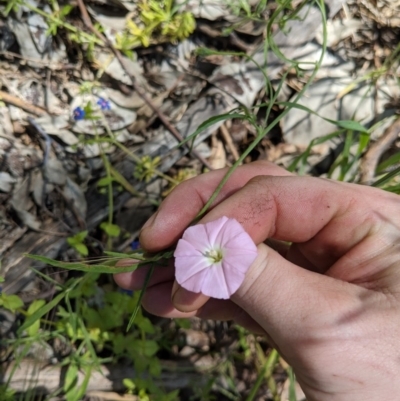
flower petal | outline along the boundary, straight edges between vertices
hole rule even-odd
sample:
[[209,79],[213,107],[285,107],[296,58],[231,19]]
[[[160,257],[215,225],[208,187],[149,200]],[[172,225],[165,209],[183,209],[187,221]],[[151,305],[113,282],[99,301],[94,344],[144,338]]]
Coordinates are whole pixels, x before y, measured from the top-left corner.
[[239,236],[245,238],[249,238],[252,243],[254,244],[253,242],[247,233],[243,228],[241,224],[237,220],[230,218],[231,219],[226,218],[225,222],[217,234],[215,241],[219,243],[224,247],[231,243],[235,239]]
[[188,228],[183,234],[182,239],[186,241],[191,244],[194,248],[203,253],[210,248],[210,244],[209,237],[204,224],[198,224],[200,225],[195,225]]
[[225,224],[230,220],[225,216],[222,217],[214,221],[207,223],[203,225],[207,233],[208,237],[208,239],[211,245],[216,244],[220,244],[220,242],[217,237],[219,237],[218,236],[222,229],[223,231]]
[[189,256],[183,256],[185,257],[180,257],[175,260],[176,278],[179,284],[180,284],[189,279],[193,275],[201,273],[213,267],[208,263],[206,258],[202,256],[197,256],[193,257]]
[[175,258],[179,257],[188,256],[203,256],[203,252],[201,250],[196,248],[192,243],[192,241],[189,241],[185,238],[181,238],[178,242],[177,246],[175,250],[174,255]]
[[228,270],[234,269],[243,273],[244,274],[246,273],[248,269],[252,264],[255,260],[257,256],[257,253],[239,254],[236,255],[233,253],[226,252],[226,256],[224,258],[224,263],[226,263],[230,266]]
[[228,299],[231,294],[229,290],[228,281],[225,272],[221,263],[212,265],[209,269],[207,269],[205,278],[202,283],[201,292],[205,295],[215,298],[220,299]]

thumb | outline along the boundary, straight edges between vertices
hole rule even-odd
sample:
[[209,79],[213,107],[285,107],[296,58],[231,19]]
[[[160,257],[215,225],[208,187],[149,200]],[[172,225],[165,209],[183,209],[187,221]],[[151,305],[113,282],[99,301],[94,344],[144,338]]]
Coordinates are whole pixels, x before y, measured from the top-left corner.
[[247,272],[245,280],[236,293],[232,295],[231,300],[243,309],[262,327],[279,347],[287,348],[287,344],[295,345],[310,339],[310,335],[321,333],[321,327],[326,334],[333,331],[342,319],[359,311],[361,293],[366,290],[355,285],[304,269],[288,261],[271,248],[262,243],[258,245],[258,257]]

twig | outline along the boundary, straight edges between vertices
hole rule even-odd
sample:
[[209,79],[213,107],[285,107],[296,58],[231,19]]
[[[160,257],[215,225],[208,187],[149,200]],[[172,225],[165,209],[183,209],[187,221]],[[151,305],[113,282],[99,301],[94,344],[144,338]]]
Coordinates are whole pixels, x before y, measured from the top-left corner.
[[81,217],[79,212],[75,206],[74,203],[69,200],[61,189],[57,187],[55,187],[55,189],[58,193],[64,200],[65,203],[71,211],[74,216],[76,221],[78,224],[80,229],[82,230],[86,229],[87,226],[85,221]]
[[37,106],[31,105],[33,104],[28,103],[21,99],[6,92],[0,90],[0,100],[5,101],[3,102],[8,103],[20,108],[28,112],[37,116],[42,116],[48,114],[45,110]]
[[[87,28],[109,47],[130,79],[134,89],[144,101],[158,117],[164,125],[179,142],[183,141],[183,138],[176,128],[171,124],[167,118],[152,102],[147,96],[143,89],[137,84],[134,77],[130,74],[129,70],[126,66],[121,54],[108,39],[95,29],[85,6],[82,0],[76,0],[82,16],[83,21]],[[202,162],[208,169],[213,170],[210,164],[196,151],[192,149],[187,145],[186,145],[194,156]]]
[[[45,142],[43,153],[43,159],[41,164],[42,170],[46,167],[48,160],[50,150],[51,146],[51,139],[48,135],[36,121],[32,117],[28,117],[28,121],[43,138]],[[55,216],[50,212],[46,206],[46,188],[48,184],[46,174],[43,173],[43,185],[41,197],[41,201],[43,210],[52,217]]]
[[[50,137],[45,131],[32,117],[28,117],[28,121],[36,130],[43,138],[45,142],[43,153],[43,158],[41,166],[43,170],[46,166],[49,157],[52,141]],[[48,183],[47,181],[46,174],[43,174],[43,187],[41,197],[42,205],[41,205],[44,211],[55,220],[59,220],[70,233],[72,231],[70,227],[63,221],[55,216],[46,206],[46,201],[45,203],[46,195],[46,187]],[[81,228],[85,228],[85,223],[80,218],[72,204],[66,199],[62,191],[58,187],[54,187],[63,197],[66,203],[72,210]],[[67,236],[67,233],[54,233],[54,235],[59,236]]]
[[238,152],[234,144],[231,136],[225,124],[222,124],[220,127],[220,131],[222,136],[228,147],[235,161],[237,161],[239,158],[240,157]]
[[49,153],[51,145],[52,140],[49,136],[42,128],[32,117],[28,117],[28,121],[44,139],[45,141],[44,153],[42,162],[42,166],[45,166],[48,160]]
[[67,64],[63,63],[55,64],[51,64],[47,61],[32,58],[28,58],[16,53],[9,51],[3,50],[1,51],[0,52],[0,56],[3,56],[9,58],[16,58],[24,61],[25,62],[32,62],[38,64],[40,64],[43,68],[47,68],[54,71],[63,70],[79,70],[79,66],[75,64]]
[[398,137],[400,133],[400,118],[398,118],[391,126],[387,128],[382,136],[372,145],[370,147],[363,157],[360,164],[361,177],[360,181],[364,184],[369,185],[373,182],[375,175],[376,168],[378,164],[379,160],[384,152],[389,149],[392,144]]

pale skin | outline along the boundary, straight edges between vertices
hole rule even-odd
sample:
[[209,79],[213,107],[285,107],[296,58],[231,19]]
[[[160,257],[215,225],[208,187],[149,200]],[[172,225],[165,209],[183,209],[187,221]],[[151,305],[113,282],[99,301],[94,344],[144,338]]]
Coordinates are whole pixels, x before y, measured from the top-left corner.
[[[232,320],[255,332],[263,333],[293,368],[309,401],[399,400],[400,390],[400,198],[396,195],[369,187],[309,177],[297,177],[268,162],[256,162],[238,168],[220,193],[210,210],[199,223],[209,222],[223,216],[237,218],[258,246],[258,257],[250,268],[242,285],[230,300],[210,299],[201,294],[190,293],[175,283],[173,261],[169,266],[156,269],[143,300],[143,306],[152,314],[168,317],[196,316],[207,319]],[[173,246],[208,199],[227,170],[218,170],[187,181],[179,185],[162,204],[157,214],[147,222],[140,235],[141,244],[147,251],[154,252]],[[120,286],[132,289],[141,289],[146,272],[145,268],[134,272],[117,275],[115,279]],[[293,243],[289,248],[283,241]]]

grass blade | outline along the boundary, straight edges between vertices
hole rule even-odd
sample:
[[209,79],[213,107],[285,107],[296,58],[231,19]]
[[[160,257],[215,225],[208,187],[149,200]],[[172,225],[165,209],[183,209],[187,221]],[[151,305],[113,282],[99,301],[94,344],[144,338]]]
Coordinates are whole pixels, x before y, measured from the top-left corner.
[[128,332],[130,329],[132,325],[141,306],[142,299],[149,283],[151,277],[154,271],[155,266],[152,264],[145,278],[144,284],[142,290],[141,289],[140,295],[134,310],[130,318],[126,331]]
[[110,265],[105,264],[93,265],[86,264],[83,262],[64,262],[51,259],[43,256],[35,255],[30,255],[26,254],[25,256],[40,262],[45,263],[51,266],[69,270],[73,270],[92,273],[102,273],[111,274],[129,272],[135,271],[139,267],[139,263],[135,263],[131,265],[118,267],[111,265],[120,259],[110,259]]

